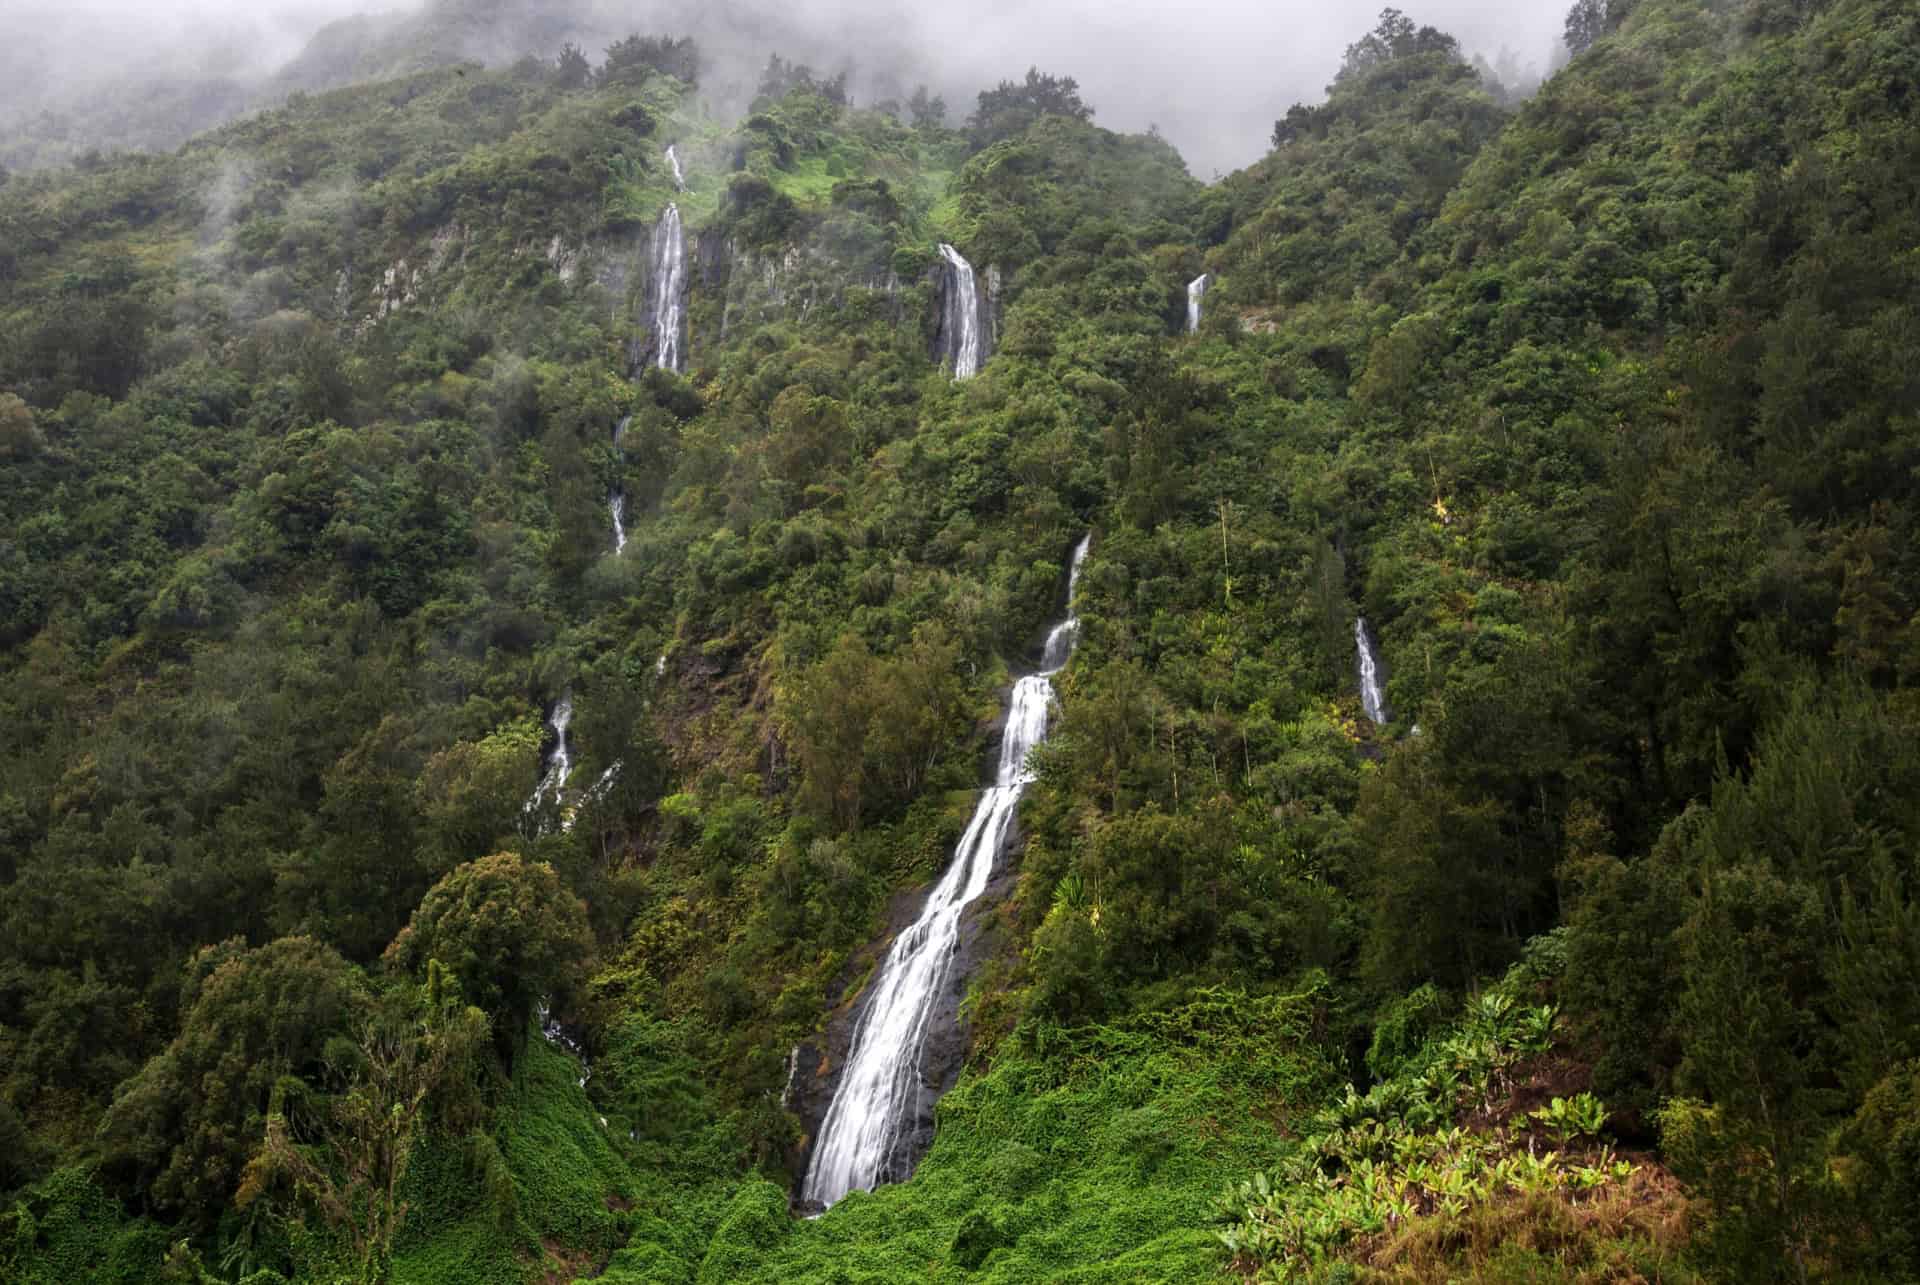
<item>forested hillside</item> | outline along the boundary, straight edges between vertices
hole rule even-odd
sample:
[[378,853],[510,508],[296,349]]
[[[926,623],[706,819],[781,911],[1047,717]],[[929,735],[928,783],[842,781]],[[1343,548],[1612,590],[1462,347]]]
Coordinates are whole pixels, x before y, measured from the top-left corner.
[[[1523,104],[1481,78],[1450,36],[1390,9],[1355,40],[1325,98],[1279,118],[1264,160],[1205,186],[1161,137],[1108,132],[1062,67],[984,89],[974,104],[852,102],[845,79],[775,56],[744,115],[711,109],[697,42],[641,31],[600,53],[432,69],[293,99],[159,154],[12,175],[0,194],[0,1277],[49,1281],[1920,1280],[1920,507],[1920,12],[1900,0],[1580,0],[1567,22],[1575,57]],[[954,986],[921,1075],[938,1130],[909,1180],[792,1213],[871,984],[948,862],[993,771],[1013,681],[1055,664],[1053,713],[992,879],[962,917]],[[1070,605],[1069,653],[1040,647]]]

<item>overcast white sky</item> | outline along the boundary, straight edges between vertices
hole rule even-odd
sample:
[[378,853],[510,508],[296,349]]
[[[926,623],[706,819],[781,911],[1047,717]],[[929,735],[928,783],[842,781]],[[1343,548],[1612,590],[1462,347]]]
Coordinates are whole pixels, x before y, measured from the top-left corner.
[[[1380,0],[1207,0],[1151,5],[1125,0],[978,0],[964,5],[895,0],[735,0],[777,22],[836,34],[836,44],[918,47],[936,84],[949,86],[956,115],[971,107],[968,91],[1021,75],[1029,64],[1078,79],[1101,124],[1134,131],[1156,122],[1203,179],[1262,155],[1273,119],[1294,101],[1319,99],[1346,45],[1374,25]],[[0,27],[9,37],[0,55],[0,77],[35,92],[163,68],[197,75],[268,71],[298,50],[306,35],[328,20],[351,13],[415,7],[399,0],[0,0]],[[1417,22],[1439,26],[1491,60],[1504,48],[1544,70],[1556,46],[1565,8],[1558,0],[1406,0],[1400,6]],[[598,8],[602,21],[646,32],[685,29],[690,9],[710,22],[718,5],[689,0],[563,0],[566,9]],[[540,0],[480,0],[485,3],[533,7]]]

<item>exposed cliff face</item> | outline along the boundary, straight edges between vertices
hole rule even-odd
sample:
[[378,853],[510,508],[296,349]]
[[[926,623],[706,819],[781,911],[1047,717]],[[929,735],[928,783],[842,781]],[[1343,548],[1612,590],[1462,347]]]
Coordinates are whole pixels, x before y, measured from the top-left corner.
[[[424,241],[405,246],[374,272],[371,287],[362,291],[357,283],[365,279],[351,257],[337,269],[330,300],[335,319],[362,335],[380,321],[414,306],[426,306],[457,284],[470,269],[469,255],[486,249],[484,235],[457,221],[442,226]],[[615,316],[621,315],[631,283],[648,284],[648,242],[646,236],[612,239],[571,238],[561,232],[542,237],[523,237],[508,251],[513,259],[541,258],[563,288],[574,290],[596,287],[605,293]]]
[[694,233],[692,282],[698,298],[691,310],[695,331],[717,345],[740,326],[755,326],[784,320],[798,322],[817,320],[824,314],[878,308],[889,325],[896,328],[919,316],[918,307],[896,273],[849,275],[845,264],[811,246],[789,244],[778,248],[753,248],[723,231],[708,229]]

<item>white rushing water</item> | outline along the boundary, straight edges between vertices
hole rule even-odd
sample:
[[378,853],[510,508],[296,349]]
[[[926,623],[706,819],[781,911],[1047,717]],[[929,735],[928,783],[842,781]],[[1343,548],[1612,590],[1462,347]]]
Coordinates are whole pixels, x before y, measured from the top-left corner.
[[1211,285],[1211,274],[1203,274],[1188,284],[1187,291],[1187,330],[1189,334],[1197,332],[1201,321],[1204,296]]
[[873,979],[848,1060],[821,1128],[801,1199],[829,1206],[853,1189],[870,1190],[879,1180],[902,1177],[912,1158],[897,1155],[926,1090],[920,1068],[929,1022],[948,979],[958,944],[961,911],[984,891],[1030,776],[1026,756],[1045,737],[1053,692],[1050,679],[1070,658],[1079,624],[1072,610],[1073,593],[1091,537],[1084,537],[1074,549],[1070,566],[1067,615],[1046,638],[1041,672],[1019,679],[1014,686],[994,784],[984,792],[944,875],[928,897],[919,918],[897,937]]
[[799,1045],[794,1045],[787,1060],[787,1076],[780,1099],[780,1106],[783,1111],[789,1110],[797,1080],[801,1049]]
[[666,150],[665,156],[670,165],[673,175],[676,189],[683,192],[686,190],[685,176],[675,146],[670,145]]
[[685,241],[681,215],[677,205],[669,203],[656,228],[653,240],[654,297],[652,323],[655,346],[655,364],[662,369],[678,372],[685,370],[682,337],[686,283]]
[[587,790],[575,804],[563,810],[561,825],[563,832],[570,832],[581,810],[602,799],[617,780],[623,765],[621,761],[616,761],[604,771],[592,787]]
[[556,704],[548,719],[548,727],[555,738],[555,746],[547,760],[546,770],[535,790],[523,807],[523,811],[530,813],[537,811],[550,800],[558,805],[562,802],[565,783],[571,769],[571,762],[568,732],[573,712],[570,697],[563,696]]
[[1377,725],[1383,725],[1390,721],[1390,714],[1384,694],[1378,657],[1364,617],[1357,617],[1354,628],[1358,670],[1363,708],[1367,717]]
[[[625,496],[623,488],[617,480],[609,495],[609,511],[613,529],[615,554],[623,552],[627,539],[625,524]],[[614,429],[613,441],[617,459],[624,435],[633,418],[629,415],[620,420]]]
[[948,318],[949,336],[958,336],[953,342],[953,374],[956,379],[970,378],[978,372],[980,364],[981,331],[980,300],[973,267],[951,244],[941,243],[938,249],[952,271]]
[[[530,814],[540,812],[550,801],[558,811],[560,827],[563,832],[571,830],[579,810],[603,797],[618,778],[624,764],[617,761],[605,770],[593,785],[571,802],[566,798],[565,785],[573,767],[569,732],[573,711],[570,696],[563,696],[556,704],[548,719],[547,726],[555,742],[539,784],[523,806],[523,812]],[[545,820],[540,818],[540,833],[545,832]]]

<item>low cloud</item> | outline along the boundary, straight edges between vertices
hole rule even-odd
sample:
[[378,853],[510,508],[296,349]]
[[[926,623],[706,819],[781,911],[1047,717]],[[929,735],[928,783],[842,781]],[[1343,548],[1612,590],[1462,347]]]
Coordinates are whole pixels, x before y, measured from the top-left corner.
[[[464,11],[462,54],[499,62],[525,52],[552,55],[562,38],[574,38],[596,59],[603,43],[632,31],[693,34],[715,62],[715,87],[739,87],[772,51],[831,72],[850,67],[858,96],[903,93],[923,82],[946,96],[957,118],[966,115],[978,90],[1023,75],[1029,65],[1078,79],[1101,124],[1132,132],[1157,124],[1203,179],[1260,157],[1273,122],[1293,102],[1318,100],[1348,45],[1373,26],[1380,11],[1374,0],[1206,0],[1174,6],[1115,0],[986,0],[952,7],[888,0],[676,0],[644,7],[604,0],[433,0],[434,6]],[[360,12],[422,14],[423,6],[322,0],[18,0],[0,63],[0,120],[149,81],[266,83],[326,23]],[[1555,55],[1563,15],[1556,7],[1513,0],[1409,0],[1407,16],[1455,34],[1466,52],[1544,71]]]

